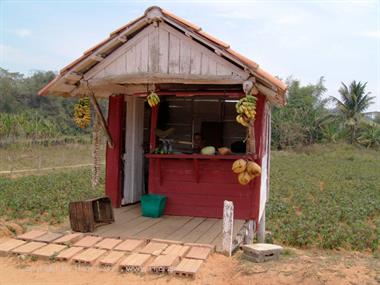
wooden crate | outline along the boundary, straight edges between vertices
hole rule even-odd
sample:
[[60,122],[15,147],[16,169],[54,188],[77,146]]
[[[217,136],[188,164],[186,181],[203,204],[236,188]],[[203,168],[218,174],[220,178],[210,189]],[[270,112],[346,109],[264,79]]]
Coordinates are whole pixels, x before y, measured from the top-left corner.
[[78,232],[93,232],[97,226],[114,222],[114,216],[110,198],[106,197],[102,197],[83,201],[78,201],[69,203],[69,210],[70,222],[72,230]]

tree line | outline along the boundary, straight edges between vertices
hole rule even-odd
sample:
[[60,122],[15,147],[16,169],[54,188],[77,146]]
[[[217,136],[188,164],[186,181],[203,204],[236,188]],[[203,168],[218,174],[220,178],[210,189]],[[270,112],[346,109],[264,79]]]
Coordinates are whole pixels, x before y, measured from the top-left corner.
[[342,83],[337,96],[326,97],[325,94],[327,90],[324,84],[324,79],[322,76],[316,84],[310,84],[302,86],[300,81],[292,78],[287,80],[288,87],[287,104],[285,108],[274,108],[272,114],[272,147],[279,150],[287,148],[310,145],[317,143],[327,143],[346,142],[361,145],[370,148],[380,148],[380,112],[366,112],[371,104],[374,103],[374,98],[371,93],[366,91],[366,83],[353,81],[348,84]]
[[[292,78],[288,79],[287,105],[283,108],[274,108],[272,114],[272,147],[279,150],[318,143],[333,143],[344,141],[354,144],[358,144],[371,148],[380,148],[380,112],[365,113],[374,99],[366,89],[366,83],[353,81],[347,85],[343,83],[336,97],[325,97],[326,90],[323,77],[314,84],[302,85],[300,81]],[[19,73],[0,68],[0,140],[16,140],[20,138],[32,139],[55,138],[62,136],[72,136],[90,134],[90,128],[83,130],[76,126],[73,120],[73,111],[77,98],[64,98],[48,96],[37,96],[37,92],[56,75],[51,71],[38,71],[29,76],[25,76]],[[103,108],[106,108],[106,102],[102,102]]]

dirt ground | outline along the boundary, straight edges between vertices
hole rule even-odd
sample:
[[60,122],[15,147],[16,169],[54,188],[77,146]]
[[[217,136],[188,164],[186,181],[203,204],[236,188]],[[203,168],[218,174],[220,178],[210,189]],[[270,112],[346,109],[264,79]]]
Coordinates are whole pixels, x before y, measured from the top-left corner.
[[138,284],[200,284],[204,285],[257,284],[263,285],[268,284],[305,284],[309,285],[318,284],[380,284],[380,259],[367,254],[331,251],[327,251],[286,249],[280,260],[257,264],[244,260],[239,251],[231,258],[218,254],[212,255],[203,266],[195,279],[175,277],[170,275],[160,275],[146,274],[138,275],[130,273],[126,274],[95,267],[88,267],[73,265],[63,262],[44,261],[18,257],[0,257],[0,285],[37,284],[72,285],[76,284],[107,285],[127,284],[131,285]]

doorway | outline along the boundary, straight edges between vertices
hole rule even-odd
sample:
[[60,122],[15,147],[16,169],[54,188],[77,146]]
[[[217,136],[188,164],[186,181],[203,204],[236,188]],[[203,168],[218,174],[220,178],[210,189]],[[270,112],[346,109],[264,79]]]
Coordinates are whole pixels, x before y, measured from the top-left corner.
[[125,153],[123,154],[124,170],[124,175],[123,196],[122,203],[123,205],[130,204],[140,201],[141,197],[144,193],[144,188],[145,184],[144,177],[144,106],[144,98],[140,98],[135,96],[126,96],[126,116],[125,145]]

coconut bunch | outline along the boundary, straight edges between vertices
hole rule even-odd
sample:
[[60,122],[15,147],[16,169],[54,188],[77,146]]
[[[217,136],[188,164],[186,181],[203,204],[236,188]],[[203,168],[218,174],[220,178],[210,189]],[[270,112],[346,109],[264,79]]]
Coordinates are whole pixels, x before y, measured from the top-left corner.
[[246,127],[248,127],[250,121],[255,119],[256,111],[256,97],[255,97],[251,95],[247,95],[241,99],[236,103],[235,107],[238,114],[236,117],[236,121],[242,125]]
[[240,159],[239,159],[235,161],[234,162],[232,166],[232,171],[238,175],[238,180],[241,185],[246,185],[256,177],[261,175],[261,167],[256,163],[250,160]]
[[85,97],[80,99],[79,100],[74,106],[74,121],[77,126],[83,129],[88,127],[90,124],[91,120],[91,116],[90,101],[89,97]]
[[147,101],[150,107],[152,108],[158,105],[160,102],[159,96],[154,92],[152,91],[147,97]]

